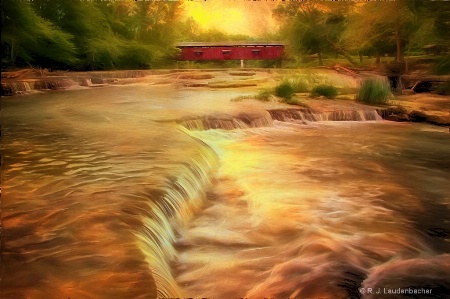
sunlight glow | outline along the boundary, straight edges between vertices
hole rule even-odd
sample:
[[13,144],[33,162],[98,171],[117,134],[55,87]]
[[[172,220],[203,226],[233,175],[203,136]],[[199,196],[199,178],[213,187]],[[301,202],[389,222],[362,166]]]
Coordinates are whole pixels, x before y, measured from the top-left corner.
[[194,19],[204,29],[216,29],[233,34],[251,34],[248,31],[248,24],[243,11],[235,7],[225,7],[209,5],[199,2],[186,2],[185,7],[186,13]]
[[252,36],[259,35],[270,29],[275,25],[272,16],[272,11],[274,4],[270,2],[264,3],[258,3],[239,1],[230,1],[216,0],[214,1],[201,1],[203,2],[190,1],[184,2],[184,12],[186,18],[191,18],[195,21],[205,30],[215,29],[230,34],[242,34]]

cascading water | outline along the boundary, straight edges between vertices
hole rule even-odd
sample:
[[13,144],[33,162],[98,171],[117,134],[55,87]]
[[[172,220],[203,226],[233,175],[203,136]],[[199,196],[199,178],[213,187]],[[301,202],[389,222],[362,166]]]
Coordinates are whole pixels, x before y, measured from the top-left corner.
[[169,298],[181,293],[172,276],[170,264],[176,258],[177,254],[173,246],[176,239],[175,233],[175,229],[183,225],[192,218],[193,214],[200,209],[205,197],[205,191],[210,184],[211,172],[217,168],[217,158],[212,150],[205,146],[198,156],[193,157],[190,161],[181,165],[179,171],[179,175],[174,177],[168,178],[162,192],[153,197],[147,203],[149,208],[144,211],[143,219],[144,227],[140,232],[136,234],[142,244],[141,249],[144,253],[149,264],[156,282],[158,293],[158,298]]
[[[217,170],[217,156],[207,145],[186,134],[176,126],[149,121],[145,110],[153,107],[153,103],[142,102],[138,104],[144,112],[128,117],[127,106],[135,104],[119,97],[111,101],[109,107],[97,102],[99,95],[105,95],[105,89],[95,92],[87,91],[92,100],[85,100],[86,91],[72,91],[68,100],[67,93],[38,94],[7,103],[4,130],[5,154],[4,185],[4,206],[3,221],[6,233],[1,235],[5,245],[2,251],[2,261],[5,266],[1,286],[5,298],[20,298],[27,295],[36,298],[58,298],[71,297],[94,298],[141,298],[172,297],[180,292],[172,276],[170,264],[176,255],[172,244],[176,238],[176,229],[188,220],[201,206],[212,175]],[[72,110],[72,104],[83,99],[85,106]],[[33,101],[37,100],[44,109],[36,110]],[[91,112],[100,109],[105,112],[101,115]],[[109,90],[112,100],[117,90]],[[63,275],[55,275],[59,272],[68,272]]]
[[176,121],[180,124],[190,130],[201,131],[215,129],[229,130],[255,128],[272,126],[274,121],[290,122],[303,124],[307,124],[311,122],[326,121],[378,121],[382,119],[376,110],[343,110],[326,112],[314,112],[309,109],[285,109],[271,109],[264,112],[249,114],[242,114],[234,116],[230,115],[217,115],[198,117],[192,117]]
[[[415,134],[407,128],[375,123],[337,125],[329,123],[307,127],[278,122],[274,127],[231,131],[197,131],[194,135],[206,142],[219,153],[221,165],[212,195],[213,201],[181,233],[178,242],[180,248],[177,280],[184,288],[184,295],[195,297],[236,298],[361,298],[379,298],[365,290],[392,290],[396,288],[433,289],[438,299],[449,290],[448,280],[441,278],[449,275],[448,239],[448,224],[435,220],[416,218],[436,205],[445,210],[450,194],[444,170],[450,165],[444,146],[434,153],[432,160],[442,162],[446,166],[428,169],[423,168],[430,158],[417,158],[423,148],[416,143],[409,148],[402,148],[405,140],[394,135]],[[410,176],[419,186],[405,182],[401,176],[418,168],[425,173]],[[426,230],[427,226],[440,227],[441,237]],[[436,133],[427,143],[445,144]],[[384,136],[383,143],[369,136]],[[449,219],[441,213],[436,219]],[[398,158],[402,150],[407,157]],[[385,133],[393,128],[395,132]]]
[[304,122],[321,121],[376,121],[382,119],[376,110],[340,110],[336,111],[314,112],[309,109],[277,109],[269,110],[270,115],[275,119],[281,121],[300,121]]
[[57,89],[65,88],[79,84],[73,80],[69,78],[47,77],[49,78],[34,79],[30,79],[8,83],[2,83],[2,95],[12,95],[24,93],[27,93],[38,90]]
[[3,138],[2,275],[0,285],[3,298],[154,298],[159,297],[272,298],[378,298],[361,290],[401,287],[432,288],[437,297],[448,291],[448,220],[450,147],[447,134],[439,127],[381,122],[375,110],[349,110],[318,112],[303,108],[292,109],[269,103],[231,102],[232,92],[175,89],[167,86],[136,85],[40,94],[3,100]]
[[271,126],[273,122],[270,113],[266,112],[262,112],[260,113],[255,113],[251,114],[247,113],[242,113],[236,116],[228,115],[218,115],[183,119],[177,122],[185,127],[190,130],[198,130],[221,129],[227,130],[242,129],[256,127]]
[[378,121],[383,119],[376,110],[345,110],[325,112],[313,112],[312,110],[304,108],[296,109],[272,109],[251,114],[243,113],[235,116],[231,115],[218,115],[198,117],[191,117],[176,121],[180,124],[190,130],[203,130],[218,129],[229,130],[262,127],[272,126],[274,121],[290,122],[306,124],[310,122],[327,121]]

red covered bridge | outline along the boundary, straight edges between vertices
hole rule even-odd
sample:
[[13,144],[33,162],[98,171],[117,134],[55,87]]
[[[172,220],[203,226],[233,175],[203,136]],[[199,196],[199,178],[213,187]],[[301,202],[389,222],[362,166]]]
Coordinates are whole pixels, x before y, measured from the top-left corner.
[[187,42],[178,44],[176,47],[181,49],[181,53],[180,60],[195,61],[218,60],[244,60],[270,60],[282,58],[284,51],[285,44],[281,42],[265,41],[260,41],[256,42]]

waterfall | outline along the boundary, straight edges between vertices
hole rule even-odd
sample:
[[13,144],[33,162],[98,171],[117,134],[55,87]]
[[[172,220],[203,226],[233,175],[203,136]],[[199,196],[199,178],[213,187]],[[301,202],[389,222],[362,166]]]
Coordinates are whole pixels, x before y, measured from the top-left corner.
[[81,82],[80,86],[81,84],[81,86],[85,86],[89,87],[92,86],[93,82],[92,84],[92,79],[88,78],[84,79],[82,79]]
[[374,121],[383,119],[379,115],[376,110],[340,110],[336,111],[314,112],[312,110],[305,108],[299,109],[274,109],[269,111],[269,112],[273,119],[280,121],[288,122],[297,121],[309,122],[320,121]]
[[374,121],[383,119],[379,115],[376,110],[372,110],[368,111],[364,110],[352,110],[350,111],[336,111],[326,112],[319,114],[319,119],[322,121]]
[[236,116],[226,115],[207,116],[191,118],[181,119],[178,123],[190,130],[199,130],[220,129],[227,130],[242,129],[256,127],[271,126],[273,121],[271,116],[269,112],[261,113],[242,113]]
[[27,93],[35,89],[35,82],[33,81],[16,81],[18,82],[6,83],[2,83],[1,87],[2,93],[2,95],[7,95],[7,96],[24,93]]
[[205,197],[205,192],[210,183],[211,173],[218,169],[218,158],[214,151],[205,144],[201,144],[202,148],[199,154],[193,157],[187,162],[180,165],[174,170],[175,176],[166,178],[166,182],[161,189],[144,194],[147,198],[146,203],[148,207],[142,210],[144,228],[136,234],[139,241],[139,246],[146,257],[147,262],[152,270],[156,285],[159,298],[168,298],[180,296],[180,291],[172,275],[170,263],[176,260],[176,252],[173,245],[176,238],[176,228],[190,219],[195,211],[199,209]]
[[378,121],[383,119],[376,110],[346,110],[315,112],[307,108],[297,108],[295,109],[273,109],[258,113],[242,113],[236,116],[228,115],[215,115],[195,117],[186,118],[178,121],[177,122],[189,130],[205,130],[216,129],[229,130],[251,128],[272,126],[274,120],[284,122],[292,122],[306,124],[310,122],[329,121]]
[[6,96],[10,96],[18,94],[28,93],[35,90],[45,90],[52,89],[52,90],[70,87],[71,86],[78,85],[78,83],[67,77],[47,77],[49,78],[35,79],[27,79],[27,80],[4,83],[1,84],[1,94]]
[[298,120],[303,121],[317,121],[318,119],[317,115],[314,113],[309,109],[305,108],[300,108],[302,109],[275,109],[269,110],[271,117],[275,120],[286,122],[294,121]]
[[153,71],[147,71],[132,70],[128,71],[98,72],[87,72],[71,73],[68,75],[54,75],[40,78],[24,79],[16,81],[7,82],[2,82],[1,87],[1,96],[12,96],[18,94],[28,93],[35,90],[49,90],[61,89],[73,86],[79,86],[94,87],[99,85],[97,84],[103,84],[113,82],[118,78],[142,78],[153,73]]

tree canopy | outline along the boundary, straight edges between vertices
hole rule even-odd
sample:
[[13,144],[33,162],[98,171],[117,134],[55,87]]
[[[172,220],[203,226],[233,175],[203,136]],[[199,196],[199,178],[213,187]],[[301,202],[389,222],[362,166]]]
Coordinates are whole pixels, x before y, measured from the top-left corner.
[[393,54],[397,61],[403,61],[406,50],[421,50],[424,45],[432,43],[450,46],[450,3],[437,1],[433,2],[413,0],[399,0],[387,2],[327,2],[311,1],[289,2],[280,5],[274,10],[274,14],[281,24],[281,36],[289,41],[295,54],[305,55],[317,53],[320,65],[324,53],[340,54],[353,64],[355,64],[350,54],[373,54],[379,58],[383,54]]
[[62,69],[102,69],[125,68],[151,68],[167,60],[177,52],[174,46],[176,36],[175,25],[179,17],[180,2],[173,1],[119,1],[115,2],[103,1],[63,1],[41,0],[30,1],[14,0],[3,0],[2,4],[2,47],[3,53],[8,53],[2,59],[2,65],[23,66],[37,65],[43,67]]
[[[1,4],[2,68],[36,66],[57,69],[88,70],[99,69],[144,69],[164,66],[174,61],[178,51],[174,44],[180,41],[255,40],[258,38],[239,34],[230,35],[215,29],[203,30],[194,19],[183,17],[183,1],[103,1],[3,0]],[[386,54],[394,56],[400,62],[408,53],[421,51],[426,44],[437,44],[450,48],[450,2],[409,0],[398,0],[389,2],[311,1],[289,1],[280,3],[272,13],[280,25],[279,33],[267,33],[266,38],[288,41],[292,56],[318,55],[319,64],[323,64],[323,57],[332,55],[345,57],[350,63],[355,64],[354,55],[375,55],[380,61],[380,56]],[[256,24],[262,24],[260,19]]]

